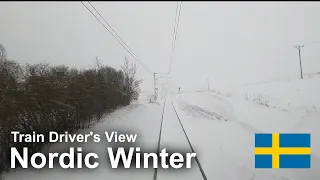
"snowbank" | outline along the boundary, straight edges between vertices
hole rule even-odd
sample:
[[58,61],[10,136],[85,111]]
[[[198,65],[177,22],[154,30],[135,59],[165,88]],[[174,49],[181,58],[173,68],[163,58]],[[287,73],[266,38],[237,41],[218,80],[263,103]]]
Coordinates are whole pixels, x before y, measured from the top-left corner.
[[[314,76],[310,78],[302,80],[296,80],[250,85],[229,89],[216,89],[210,92],[185,93],[174,97],[176,106],[179,107],[179,113],[192,142],[196,147],[199,158],[209,179],[230,179],[245,180],[249,179],[262,180],[276,179],[279,180],[287,179],[294,180],[315,180],[320,179],[320,158],[320,114],[319,110],[320,106],[320,76]],[[276,170],[272,169],[268,170],[259,170],[254,168],[254,133],[258,132],[273,133],[311,133],[311,149],[312,157],[311,164],[312,168],[295,170],[286,169]]]

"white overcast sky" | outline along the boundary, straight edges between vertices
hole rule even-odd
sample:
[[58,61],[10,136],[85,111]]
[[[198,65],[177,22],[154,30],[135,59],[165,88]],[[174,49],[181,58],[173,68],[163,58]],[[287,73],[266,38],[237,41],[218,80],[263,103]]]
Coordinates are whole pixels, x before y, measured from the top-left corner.
[[[183,2],[182,7],[175,55],[173,60],[172,75],[170,86],[175,89],[179,86],[184,90],[198,90],[207,88],[207,78],[210,78],[211,87],[240,84],[292,77],[299,77],[299,65],[298,52],[294,45],[305,44],[302,53],[303,66],[305,73],[320,72],[320,43],[310,43],[314,41],[320,41],[320,2]],[[84,68],[92,65],[96,56],[102,59],[104,64],[117,68],[122,64],[125,56],[132,58],[121,46],[82,5],[80,2],[0,2],[0,43],[7,47],[8,57],[21,63],[30,63],[47,62],[53,64],[65,64],[73,67]],[[137,55],[153,72],[168,72],[169,62],[175,17],[176,2],[91,2]],[[142,85],[143,90],[152,91],[152,76],[138,65],[140,77],[145,81]]]

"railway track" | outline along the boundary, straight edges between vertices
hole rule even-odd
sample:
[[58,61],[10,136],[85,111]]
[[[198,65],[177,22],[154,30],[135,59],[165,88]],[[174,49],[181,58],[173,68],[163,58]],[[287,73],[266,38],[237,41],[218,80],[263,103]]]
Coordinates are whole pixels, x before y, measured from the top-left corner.
[[[163,106],[163,110],[161,119],[161,123],[159,132],[158,145],[157,151],[158,155],[160,151],[160,146],[162,138],[163,132],[163,122],[167,120],[164,118],[165,113],[166,105],[168,105],[167,98],[170,98],[170,103],[172,106],[176,116],[176,118],[170,120],[175,120],[179,122],[181,128],[184,134],[185,140],[187,141],[192,153],[196,153],[186,131],[177,111],[175,106],[171,97],[166,97]],[[206,180],[207,180],[206,174],[205,173],[197,156],[196,155],[195,159],[198,167],[203,179]],[[154,171],[154,175],[153,180],[157,180],[158,176],[158,168],[155,168]],[[166,119],[168,120],[170,119]]]

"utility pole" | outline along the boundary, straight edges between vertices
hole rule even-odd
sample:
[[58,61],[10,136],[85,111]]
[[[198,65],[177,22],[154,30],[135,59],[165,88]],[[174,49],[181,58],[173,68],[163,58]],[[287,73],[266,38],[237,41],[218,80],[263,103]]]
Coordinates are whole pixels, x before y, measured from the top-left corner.
[[301,75],[301,79],[303,79],[302,67],[301,58],[301,48],[305,46],[303,44],[302,46],[301,45],[295,46],[294,47],[298,49],[299,54],[300,68]]
[[210,81],[208,77],[207,79],[208,87],[208,91],[210,91]]
[[156,76],[155,78],[156,73],[153,73],[154,77],[154,100],[156,100]]

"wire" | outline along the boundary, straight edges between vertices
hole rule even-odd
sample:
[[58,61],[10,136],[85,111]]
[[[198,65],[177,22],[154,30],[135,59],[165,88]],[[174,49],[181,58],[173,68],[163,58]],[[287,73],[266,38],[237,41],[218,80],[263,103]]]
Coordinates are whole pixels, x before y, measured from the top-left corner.
[[170,58],[169,63],[170,61],[169,67],[169,71],[168,71],[169,73],[167,74],[170,74],[171,68],[171,62],[173,50],[174,45],[175,41],[176,30],[177,20],[178,9],[179,5],[178,1],[177,1],[175,17],[175,21],[173,31],[174,31],[173,34],[172,45]]
[[169,72],[168,74],[172,73],[171,72],[172,65],[174,53],[175,53],[176,42],[178,30],[179,26],[180,18],[182,3],[182,1],[180,2],[179,11],[178,10],[178,3],[177,1],[176,14],[175,20],[174,31],[174,35],[172,45],[171,55],[170,59]]
[[[102,16],[92,4],[88,1],[89,3],[100,16],[114,32],[116,35],[116,36],[107,28],[93,12],[81,1],[82,5],[92,14],[105,29],[122,45],[122,47],[126,49],[132,56],[135,60],[139,62],[141,66],[145,68],[146,70],[152,74],[153,74],[151,70],[137,57],[129,47],[116,32],[111,26]],[[123,45],[124,44],[126,45]]]
[[320,41],[312,41],[308,43],[303,44],[307,46],[308,46],[312,44],[315,44],[320,43]]
[[[99,12],[91,3],[90,1],[87,2],[91,5],[90,6],[94,8],[94,9],[99,15],[103,20],[111,29],[115,34],[121,41],[133,54],[137,59],[139,59],[140,62],[142,63],[141,61],[138,57],[130,48],[124,41],[111,26]],[[145,64],[143,66],[147,68],[148,69]]]

